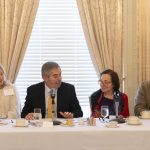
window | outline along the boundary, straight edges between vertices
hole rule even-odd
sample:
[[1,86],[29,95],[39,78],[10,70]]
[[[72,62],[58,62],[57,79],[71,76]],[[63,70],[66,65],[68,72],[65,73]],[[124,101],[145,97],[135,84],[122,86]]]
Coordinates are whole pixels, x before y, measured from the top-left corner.
[[63,81],[71,83],[75,85],[77,96],[79,100],[81,106],[84,112],[84,117],[88,116],[90,112],[89,107],[89,101],[88,97],[96,90],[100,87],[97,82],[98,78],[94,69],[89,53],[85,40],[81,24],[77,6],[76,0],[41,0],[32,32],[27,50],[21,67],[16,81],[16,85],[20,95],[21,103],[22,108],[25,100],[26,92],[26,88],[31,85],[36,83],[42,81],[41,76],[41,65],[47,61],[55,61],[60,64],[62,69],[62,73]]

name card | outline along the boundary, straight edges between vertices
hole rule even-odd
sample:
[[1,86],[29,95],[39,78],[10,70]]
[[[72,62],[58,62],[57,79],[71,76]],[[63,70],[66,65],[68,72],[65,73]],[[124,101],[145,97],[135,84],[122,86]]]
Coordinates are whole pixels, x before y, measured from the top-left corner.
[[53,122],[48,121],[44,121],[43,123],[43,127],[49,128],[53,127]]

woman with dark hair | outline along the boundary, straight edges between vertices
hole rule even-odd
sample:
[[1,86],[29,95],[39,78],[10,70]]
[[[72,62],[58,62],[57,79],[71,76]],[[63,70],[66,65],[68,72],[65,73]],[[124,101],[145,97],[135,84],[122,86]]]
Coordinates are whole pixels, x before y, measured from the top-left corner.
[[115,104],[115,93],[117,93],[118,97],[119,106],[118,107],[118,114],[124,116],[122,117],[127,117],[129,116],[128,99],[127,95],[119,91],[120,85],[119,78],[117,73],[110,69],[109,69],[102,71],[100,74],[100,78],[99,83],[100,81],[100,89],[93,93],[90,97],[91,109],[92,113],[92,117],[100,118],[101,116],[100,110],[102,105],[107,105],[109,109],[109,115],[116,115]]

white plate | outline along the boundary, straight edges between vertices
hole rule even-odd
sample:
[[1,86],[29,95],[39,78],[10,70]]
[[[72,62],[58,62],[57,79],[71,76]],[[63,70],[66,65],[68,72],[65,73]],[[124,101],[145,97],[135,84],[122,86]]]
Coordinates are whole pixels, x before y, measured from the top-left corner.
[[14,124],[13,127],[28,127],[28,124],[26,124],[23,126],[21,126]]
[[31,120],[27,122],[33,123],[42,122],[44,122],[42,120]]
[[136,123],[128,123],[127,121],[127,125],[142,125],[142,122]]
[[5,122],[0,122],[0,126],[5,125],[9,124]]
[[106,124],[106,127],[109,128],[118,128],[119,126],[119,124],[116,125],[118,126],[112,126],[108,124]]
[[72,125],[61,124],[61,126],[66,127],[71,127],[76,126],[74,124]]

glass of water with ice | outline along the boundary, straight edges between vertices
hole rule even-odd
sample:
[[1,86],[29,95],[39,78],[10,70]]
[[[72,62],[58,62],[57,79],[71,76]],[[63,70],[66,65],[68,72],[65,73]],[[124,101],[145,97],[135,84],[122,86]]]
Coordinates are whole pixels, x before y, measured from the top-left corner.
[[34,120],[38,120],[42,119],[41,108],[34,108],[34,112],[33,116]]

